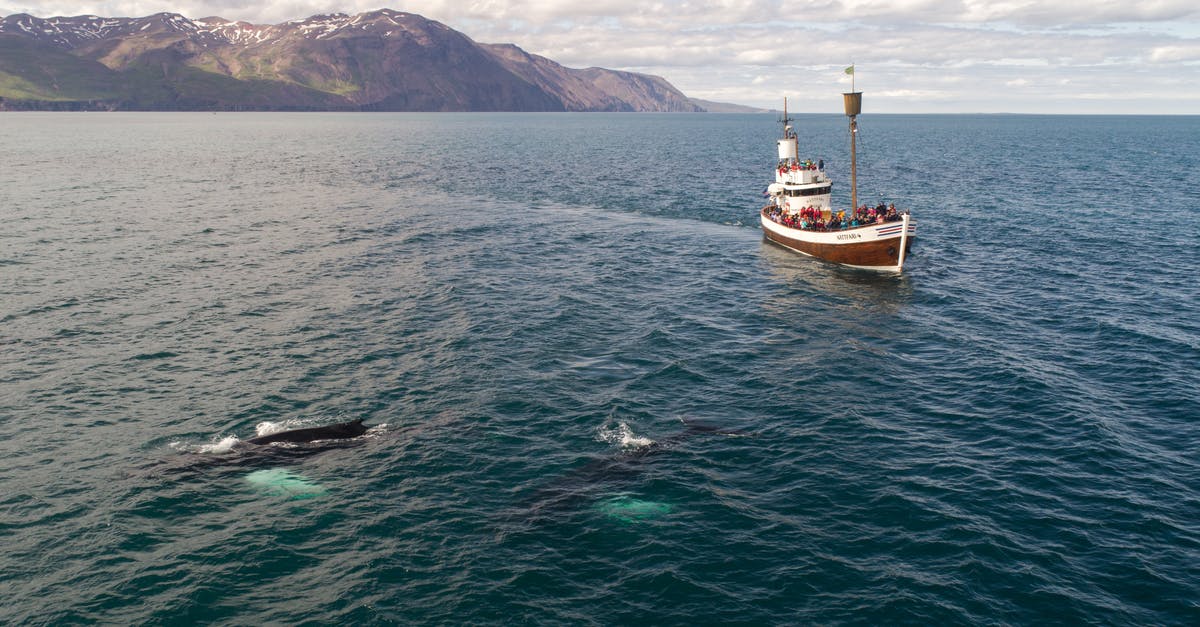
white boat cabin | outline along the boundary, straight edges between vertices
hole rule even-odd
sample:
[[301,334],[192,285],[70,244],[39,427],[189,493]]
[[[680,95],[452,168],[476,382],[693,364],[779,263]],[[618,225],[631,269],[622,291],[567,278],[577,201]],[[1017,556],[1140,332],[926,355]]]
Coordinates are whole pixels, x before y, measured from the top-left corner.
[[777,140],[779,160],[776,170],[776,182],[768,187],[767,193],[774,199],[775,204],[788,213],[797,214],[803,209],[813,208],[827,215],[831,209],[830,205],[832,181],[825,172],[823,161],[798,160],[798,140],[790,125],[785,127],[785,138]]

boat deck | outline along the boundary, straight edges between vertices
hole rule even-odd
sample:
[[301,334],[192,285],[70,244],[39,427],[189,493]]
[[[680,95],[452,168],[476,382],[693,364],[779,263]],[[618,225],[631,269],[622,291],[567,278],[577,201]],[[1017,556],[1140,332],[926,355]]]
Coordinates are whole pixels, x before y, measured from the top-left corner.
[[851,222],[831,220],[827,222],[816,220],[808,220],[792,215],[784,215],[783,211],[774,205],[767,205],[762,210],[762,215],[776,223],[789,228],[806,231],[819,232],[836,232],[867,228],[889,223],[900,223],[903,219],[903,215],[897,214],[866,222],[849,221]]

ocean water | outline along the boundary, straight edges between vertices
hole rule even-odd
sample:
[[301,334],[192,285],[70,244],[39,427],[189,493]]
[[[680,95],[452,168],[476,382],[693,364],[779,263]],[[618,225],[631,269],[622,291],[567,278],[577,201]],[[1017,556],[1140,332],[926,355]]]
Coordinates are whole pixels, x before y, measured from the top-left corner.
[[[0,623],[107,624],[1200,624],[1200,117],[883,116],[868,112],[862,124],[861,197],[894,201],[917,218],[919,236],[902,277],[841,269],[764,243],[756,222],[779,130],[772,115],[368,114],[3,114],[0,123]],[[848,198],[844,117],[796,115],[804,154],[826,160],[841,204]],[[260,432],[363,418],[373,429],[362,439],[260,448],[241,442]]]

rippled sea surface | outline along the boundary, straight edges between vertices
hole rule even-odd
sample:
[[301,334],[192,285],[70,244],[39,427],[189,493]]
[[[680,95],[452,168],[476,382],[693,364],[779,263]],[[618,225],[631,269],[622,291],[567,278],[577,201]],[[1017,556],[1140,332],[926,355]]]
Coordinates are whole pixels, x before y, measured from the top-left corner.
[[[755,218],[773,163],[777,126],[772,115],[358,114],[3,114],[0,122],[0,623],[683,624],[1200,624],[1200,117],[862,116],[861,195],[912,209],[920,234],[903,277],[840,269],[764,243]],[[839,203],[848,198],[845,118],[798,115],[803,152],[829,164]],[[369,435],[345,442],[259,447],[243,443],[258,432],[363,418]]]

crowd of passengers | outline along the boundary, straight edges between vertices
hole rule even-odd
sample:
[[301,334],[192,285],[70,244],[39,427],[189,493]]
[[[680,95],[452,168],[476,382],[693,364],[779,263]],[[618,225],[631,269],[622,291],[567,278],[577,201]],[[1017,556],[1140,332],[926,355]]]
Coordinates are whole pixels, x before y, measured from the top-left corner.
[[815,171],[824,171],[824,164],[823,159],[816,162],[809,160],[798,161],[794,160],[789,163],[785,162],[781,162],[777,167],[778,174],[787,174],[790,170],[792,172],[804,170]]
[[768,207],[768,217],[774,221],[790,228],[819,231],[841,230],[871,224],[878,224],[903,220],[893,204],[881,203],[875,207],[861,206],[849,218],[844,211],[839,211],[835,214],[831,214],[828,220],[824,219],[821,211],[811,206],[801,209],[799,213],[788,213],[778,206]]

